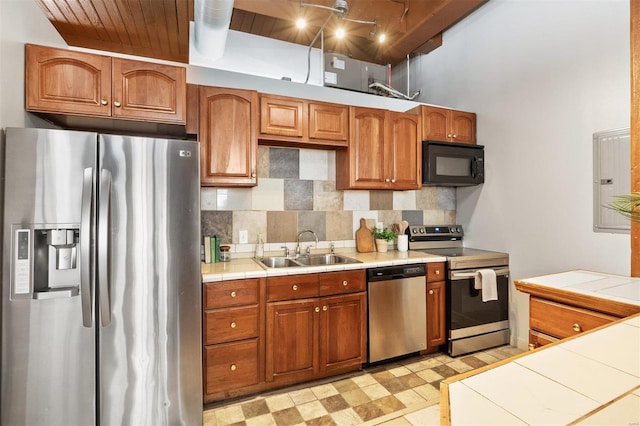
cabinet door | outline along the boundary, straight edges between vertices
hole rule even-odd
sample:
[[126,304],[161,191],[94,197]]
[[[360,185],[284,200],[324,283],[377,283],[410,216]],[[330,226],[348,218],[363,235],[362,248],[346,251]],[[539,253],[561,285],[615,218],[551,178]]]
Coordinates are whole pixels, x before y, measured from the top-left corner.
[[442,281],[438,282],[427,282],[427,346],[430,347],[438,346],[445,343],[446,336],[445,333],[445,282]]
[[419,189],[421,185],[421,162],[422,158],[421,149],[421,140],[420,117],[412,114],[392,112],[389,116],[389,128],[390,126],[389,138],[386,144],[387,149],[386,156],[389,160],[386,161],[387,169],[385,180],[393,189]]
[[476,114],[472,113],[452,110],[450,122],[452,139],[451,140],[455,142],[462,143],[476,144]]
[[450,141],[449,125],[448,122],[449,110],[441,108],[426,106],[422,106],[422,125],[423,139],[433,141]]
[[[385,180],[385,148],[387,111],[378,109],[350,107],[350,146],[348,150],[349,160],[350,188],[381,189],[386,187]],[[336,154],[341,156],[341,151]]]
[[273,96],[268,96],[262,95],[260,98],[260,133],[265,134],[303,138],[307,125],[304,105],[303,101],[298,99]]
[[255,186],[257,182],[257,159],[257,92],[252,91],[200,86],[199,94],[199,138],[201,145],[201,186]]
[[320,357],[321,370],[329,372],[357,366],[366,361],[366,307],[365,292],[347,295],[327,297],[320,299],[321,308]]
[[344,105],[329,104],[321,103],[315,103],[311,102],[308,106],[309,110],[309,139],[321,139],[339,141],[345,141],[344,146],[347,146],[348,130],[348,107]]
[[311,378],[318,370],[319,363],[318,352],[318,327],[320,311],[318,299],[308,299],[292,302],[276,302],[267,304],[266,370],[266,381],[285,381],[290,383]]
[[179,124],[185,124],[186,98],[186,68],[161,64],[113,58],[113,102],[112,115],[118,118],[142,120]]
[[31,111],[61,113],[107,117],[111,115],[111,58],[103,56],[27,44],[26,49],[26,110]]

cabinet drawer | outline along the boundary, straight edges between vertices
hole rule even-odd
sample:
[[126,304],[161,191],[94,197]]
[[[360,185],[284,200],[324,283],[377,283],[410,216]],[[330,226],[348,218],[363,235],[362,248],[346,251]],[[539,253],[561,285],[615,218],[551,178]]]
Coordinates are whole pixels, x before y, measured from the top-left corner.
[[427,263],[427,282],[445,281],[445,262],[437,262],[435,263]]
[[556,338],[543,333],[538,332],[530,329],[529,336],[529,351],[534,349],[554,342],[560,340]]
[[247,279],[245,280],[236,280],[205,284],[204,301],[204,309],[211,309],[234,306],[253,304],[257,304],[259,299],[259,279]]
[[320,296],[365,291],[366,285],[365,270],[364,270],[350,271],[329,272],[320,275],[319,285],[320,285]]
[[267,301],[289,300],[312,297],[318,296],[318,276],[315,274],[309,274],[307,275],[297,275],[269,278],[267,281]]
[[205,393],[209,394],[217,392],[225,391],[259,383],[259,362],[258,340],[255,339],[247,341],[228,343],[205,347]]
[[205,311],[204,315],[205,321],[205,344],[212,344],[249,338],[258,336],[259,330],[259,310],[257,304],[256,306],[232,308],[210,311]]
[[616,320],[619,318],[608,315],[570,306],[532,297],[530,300],[530,328],[558,338],[565,338],[597,327]]

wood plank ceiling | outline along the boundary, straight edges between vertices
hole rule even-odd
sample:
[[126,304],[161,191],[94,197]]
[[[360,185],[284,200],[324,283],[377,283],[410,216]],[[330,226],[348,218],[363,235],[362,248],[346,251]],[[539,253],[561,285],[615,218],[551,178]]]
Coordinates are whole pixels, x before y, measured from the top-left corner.
[[[193,19],[193,0],[35,0],[68,45],[187,63],[189,56],[189,21]],[[348,0],[349,11],[346,17],[351,19],[377,22],[376,29],[377,35],[384,33],[388,40],[380,45],[372,34],[375,26],[350,22],[335,15],[328,21],[324,34],[325,51],[342,53],[368,62],[394,65],[411,55],[428,53],[442,44],[442,32],[489,0]],[[329,10],[312,7],[301,7],[301,0],[235,0],[230,29],[309,46],[323,22],[332,14]],[[303,14],[309,23],[303,32],[295,27],[295,20]],[[332,35],[340,24],[348,32],[344,40],[339,40]],[[309,0],[305,2],[332,7],[335,0]]]

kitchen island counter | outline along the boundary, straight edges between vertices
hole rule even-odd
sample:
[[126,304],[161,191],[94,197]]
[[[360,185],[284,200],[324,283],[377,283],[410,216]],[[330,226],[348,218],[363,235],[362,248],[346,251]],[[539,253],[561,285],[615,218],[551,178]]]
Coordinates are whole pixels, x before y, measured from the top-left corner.
[[416,251],[401,252],[397,251],[390,251],[386,252],[371,252],[367,253],[349,252],[342,252],[338,254],[354,258],[362,263],[339,264],[316,266],[269,268],[264,267],[252,258],[242,258],[234,259],[228,262],[222,262],[206,264],[201,263],[202,283],[251,278],[258,278],[262,277],[316,273],[373,268],[383,266],[436,262],[445,262],[447,258]]
[[547,344],[537,349],[473,371],[446,379],[441,384],[441,424],[472,424],[476,425],[517,424],[614,424],[627,425],[640,423],[640,313],[640,279],[623,276],[581,270],[577,270],[513,281],[517,288],[533,296],[607,312],[624,318],[585,332]]
[[441,424],[508,425],[535,424],[555,425],[578,424],[636,425],[640,423],[640,314],[579,335],[557,342],[480,369],[444,380],[441,384]]

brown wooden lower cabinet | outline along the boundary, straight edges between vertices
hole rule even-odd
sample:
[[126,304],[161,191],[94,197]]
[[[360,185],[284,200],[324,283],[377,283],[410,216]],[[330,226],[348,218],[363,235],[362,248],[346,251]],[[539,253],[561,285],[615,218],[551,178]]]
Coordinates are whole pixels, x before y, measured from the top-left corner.
[[205,284],[203,292],[203,382],[205,403],[258,392],[328,376],[359,370],[366,359],[366,271],[358,270],[228,281]]
[[436,348],[446,342],[445,294],[445,281],[440,281],[436,282],[427,282],[427,348]]
[[[363,290],[358,292],[296,300],[267,303],[266,336],[266,381],[284,385],[359,369],[366,360],[366,294]],[[320,274],[320,281],[324,290],[335,288],[337,292],[345,293],[349,289],[364,289],[365,271],[355,271]],[[273,281],[278,289],[285,287],[282,278]],[[292,276],[287,278],[294,286],[299,278]],[[331,279],[336,280],[336,284],[331,284]]]

